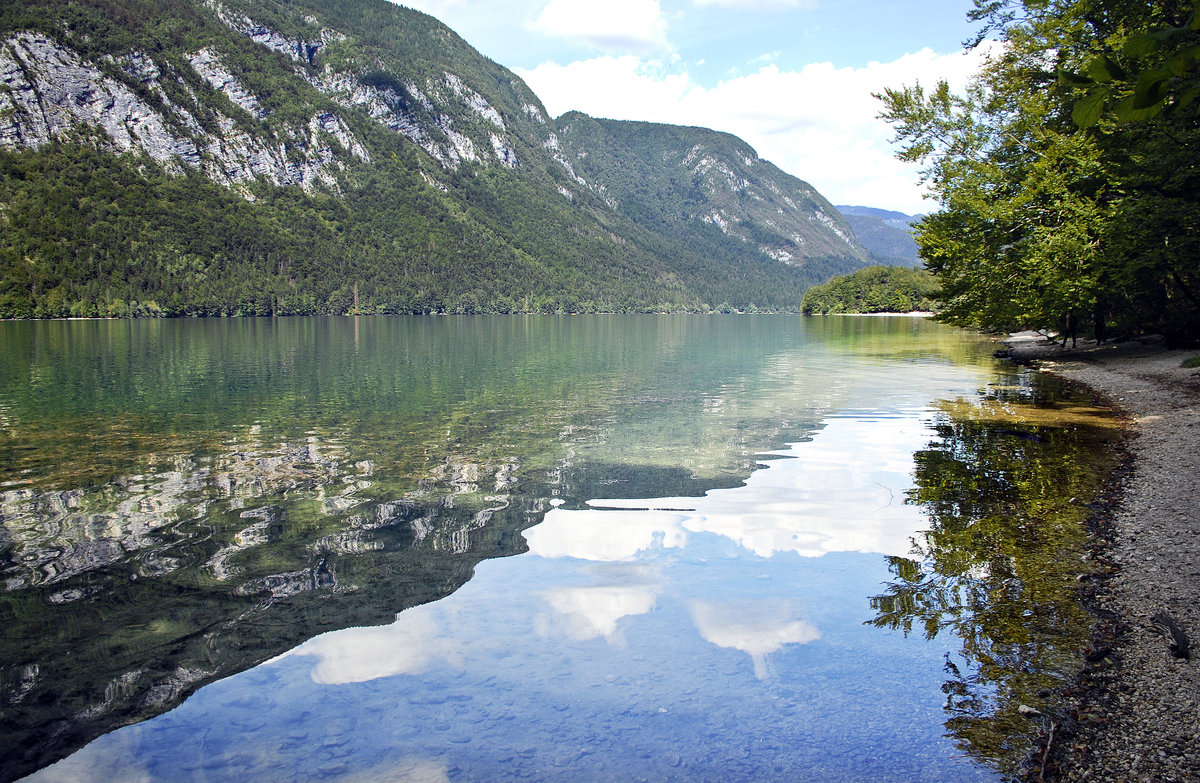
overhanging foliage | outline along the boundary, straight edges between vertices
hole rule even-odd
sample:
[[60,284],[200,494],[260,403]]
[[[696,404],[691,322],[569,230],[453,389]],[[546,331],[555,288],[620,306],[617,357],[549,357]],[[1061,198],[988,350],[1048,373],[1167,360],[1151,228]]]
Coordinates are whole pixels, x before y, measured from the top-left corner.
[[1159,330],[1178,342],[1200,337],[1200,207],[1194,194],[1200,193],[1200,131],[1194,90],[1198,34],[1189,4],[1129,3],[1122,0],[1018,0],[977,3],[974,15],[1000,36],[1002,45],[963,95],[954,95],[943,82],[927,92],[920,85],[884,91],[882,117],[893,124],[903,159],[920,161],[941,209],[917,225],[917,240],[927,265],[942,285],[942,321],[988,329],[1064,328],[1067,323],[1090,324],[1095,337]]

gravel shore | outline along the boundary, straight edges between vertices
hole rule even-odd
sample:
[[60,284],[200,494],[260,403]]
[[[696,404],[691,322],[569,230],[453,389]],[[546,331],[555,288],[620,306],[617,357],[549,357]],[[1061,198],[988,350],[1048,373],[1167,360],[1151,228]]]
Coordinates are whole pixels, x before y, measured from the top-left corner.
[[[1200,640],[1200,498],[1200,369],[1180,366],[1198,351],[1169,351],[1152,341],[1102,345],[1081,341],[1075,350],[1054,345],[1040,335],[1022,334],[1005,341],[1013,358],[1085,385],[1121,412],[1127,424],[1128,468],[1118,479],[1111,506],[1096,523],[1097,560],[1113,574],[1096,579],[1090,601],[1097,618],[1092,650],[1068,696],[1073,708],[1067,717],[1047,726],[1027,771],[1025,779],[1053,781],[1200,781],[1200,650],[1195,649]],[[1176,657],[1161,618],[1164,612],[1184,631],[1192,644],[1191,659]]]

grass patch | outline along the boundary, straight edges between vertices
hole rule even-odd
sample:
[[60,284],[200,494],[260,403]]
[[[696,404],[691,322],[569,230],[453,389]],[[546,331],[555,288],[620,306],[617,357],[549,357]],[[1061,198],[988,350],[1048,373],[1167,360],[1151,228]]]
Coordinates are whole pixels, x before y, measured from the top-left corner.
[[1200,354],[1187,359],[1182,362],[1181,367],[1186,368],[1195,368],[1200,367]]

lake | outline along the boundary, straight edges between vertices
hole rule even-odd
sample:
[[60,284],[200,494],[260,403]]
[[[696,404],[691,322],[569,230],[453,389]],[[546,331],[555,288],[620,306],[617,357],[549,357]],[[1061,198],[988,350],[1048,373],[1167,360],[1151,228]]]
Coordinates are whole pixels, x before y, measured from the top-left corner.
[[1078,596],[1092,572],[1083,520],[1112,463],[1112,413],[1051,378],[992,359],[992,342],[920,318],[619,316],[389,317],[0,323],[0,780],[340,781],[991,781],[1012,773],[1086,649],[1090,620]]

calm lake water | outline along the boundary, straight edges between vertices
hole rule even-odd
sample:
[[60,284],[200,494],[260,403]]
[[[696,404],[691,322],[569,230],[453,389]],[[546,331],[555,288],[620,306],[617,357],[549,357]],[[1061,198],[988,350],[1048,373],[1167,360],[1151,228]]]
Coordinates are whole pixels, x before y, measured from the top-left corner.
[[0,780],[155,781],[956,781],[997,780],[1016,766],[1040,720],[1021,706],[1053,713],[1053,688],[1079,664],[1089,624],[1076,595],[1089,567],[1081,521],[1109,464],[1110,414],[1040,376],[995,362],[983,338],[917,319],[645,316],[529,317],[264,319],[0,323]]

